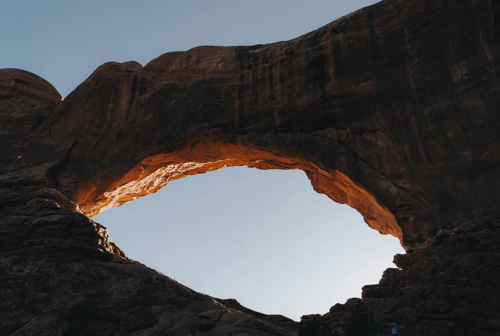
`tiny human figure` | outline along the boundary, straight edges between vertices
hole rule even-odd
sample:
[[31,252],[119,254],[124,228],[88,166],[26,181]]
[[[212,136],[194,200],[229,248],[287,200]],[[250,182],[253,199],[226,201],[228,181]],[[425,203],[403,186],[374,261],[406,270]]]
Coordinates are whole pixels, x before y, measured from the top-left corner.
[[405,327],[402,325],[398,325],[398,323],[397,322],[393,322],[388,326],[392,328],[392,335],[395,336],[399,336],[399,329]]

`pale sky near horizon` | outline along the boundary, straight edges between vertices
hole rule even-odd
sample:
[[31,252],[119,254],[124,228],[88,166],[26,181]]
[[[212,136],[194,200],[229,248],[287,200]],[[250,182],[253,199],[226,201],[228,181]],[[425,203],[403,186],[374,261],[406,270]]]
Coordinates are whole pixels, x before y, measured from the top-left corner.
[[[299,171],[261,171],[244,167],[235,167],[174,181],[157,193],[107,211],[93,219],[109,228],[111,240],[115,242],[132,258],[160,271],[194,290],[220,298],[234,298],[247,307],[268,314],[282,314],[297,320],[304,314],[326,313],[330,306],[355,296],[359,297],[364,284],[377,283],[386,267],[392,267],[393,254],[404,252],[396,238],[379,234],[367,226],[356,211],[314,192],[304,173]],[[235,0],[163,1],[100,0],[74,1],[4,0],[0,14],[0,68],[20,68],[34,73],[48,80],[65,97],[100,65],[108,61],[137,61],[143,65],[165,52],[186,50],[201,45],[250,45],[291,39],[318,28],[340,17],[377,1],[369,0]]]

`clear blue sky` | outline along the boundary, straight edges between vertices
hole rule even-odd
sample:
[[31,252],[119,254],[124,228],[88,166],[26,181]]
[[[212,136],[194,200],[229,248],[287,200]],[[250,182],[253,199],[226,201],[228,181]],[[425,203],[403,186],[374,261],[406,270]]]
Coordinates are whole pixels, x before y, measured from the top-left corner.
[[[394,254],[403,252],[398,240],[390,236],[383,236],[368,227],[357,212],[314,192],[304,173],[299,171],[260,171],[240,166],[174,181],[156,194],[144,197],[119,208],[111,209],[93,219],[109,228],[111,238],[131,257],[198,291],[220,298],[235,298],[248,307],[262,312],[282,314],[298,320],[302,314],[326,313],[331,305],[359,295],[364,284],[377,283],[384,269],[393,266],[391,262]],[[372,0],[191,0],[178,1],[158,0],[99,0],[75,1],[3,0],[0,15],[0,68],[21,68],[41,76],[51,82],[64,97],[104,62],[134,60],[144,64],[165,52],[183,50],[202,45],[248,45],[286,40],[299,36],[360,8],[377,2]]]

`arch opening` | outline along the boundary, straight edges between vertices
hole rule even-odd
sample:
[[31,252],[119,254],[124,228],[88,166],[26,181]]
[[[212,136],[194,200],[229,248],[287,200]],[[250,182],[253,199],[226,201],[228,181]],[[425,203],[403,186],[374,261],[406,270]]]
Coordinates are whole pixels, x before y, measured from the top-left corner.
[[[312,191],[309,182],[302,172],[295,170],[280,170],[264,171],[235,167],[183,179],[176,181],[156,194],[105,213],[94,218],[109,228],[110,234],[131,258],[143,262],[195,290],[221,299],[234,298],[246,307],[268,314],[281,314],[298,320],[301,315],[324,312],[337,302],[343,302],[350,297],[359,297],[362,285],[378,282],[382,273],[389,266],[393,255],[402,252],[396,241],[365,228],[360,214],[347,206],[334,203],[325,196]],[[146,212],[149,218],[145,221],[141,212]]]

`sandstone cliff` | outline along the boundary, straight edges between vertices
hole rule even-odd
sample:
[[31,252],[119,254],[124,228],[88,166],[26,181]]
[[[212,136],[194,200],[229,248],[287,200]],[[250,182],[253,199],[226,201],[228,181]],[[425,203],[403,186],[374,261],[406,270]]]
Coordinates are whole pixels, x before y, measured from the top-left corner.
[[[498,111],[500,100],[500,5],[498,0],[387,0],[347,16],[313,32],[287,42],[245,47],[199,47],[186,52],[164,54],[143,67],[135,62],[103,64],[64,100],[50,84],[33,74],[13,69],[0,69],[0,257],[0,335],[127,335],[239,335],[379,335],[387,333],[387,323],[396,318],[405,322],[405,335],[495,335],[500,329],[499,252],[500,118]],[[283,318],[255,313],[231,301],[218,300],[192,291],[165,276],[127,259],[121,250],[109,242],[105,228],[87,218],[111,206],[116,206],[153,192],[177,178],[237,164],[266,169],[303,169],[317,191],[357,209],[371,228],[398,237],[408,253],[394,257],[399,269],[388,269],[379,284],[364,287],[362,298],[335,305],[324,315],[305,316],[299,325]]]

